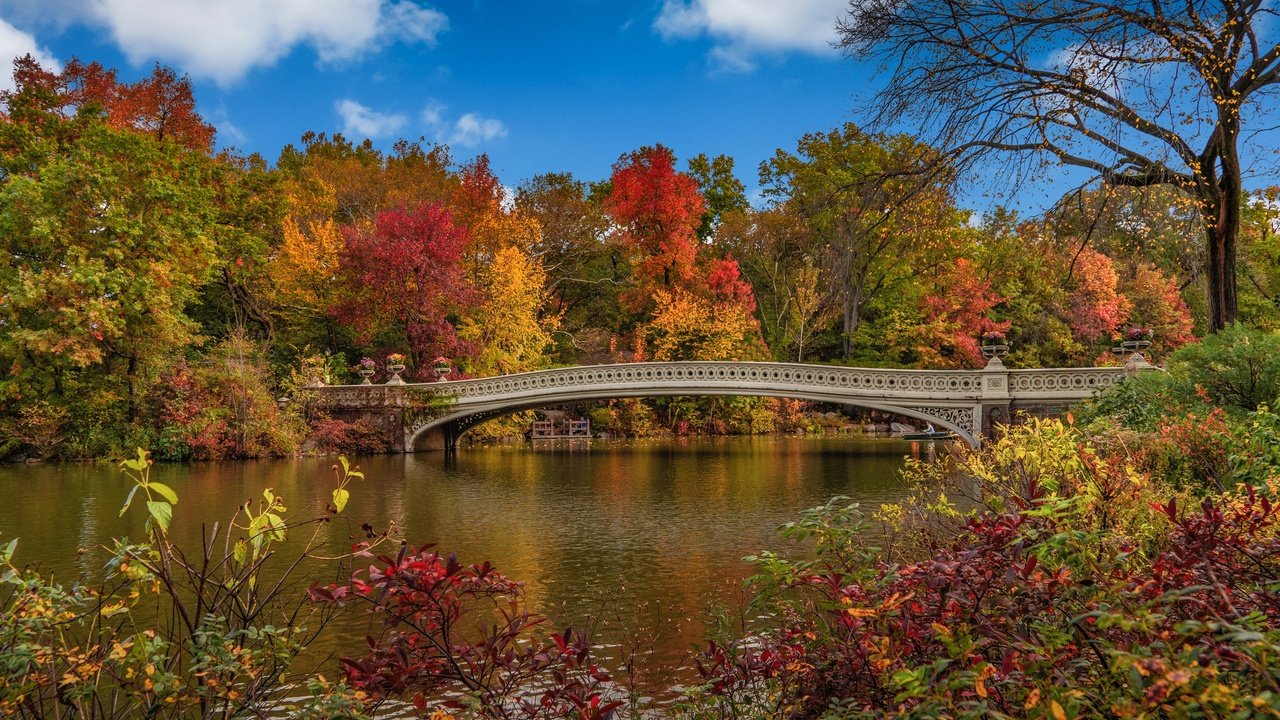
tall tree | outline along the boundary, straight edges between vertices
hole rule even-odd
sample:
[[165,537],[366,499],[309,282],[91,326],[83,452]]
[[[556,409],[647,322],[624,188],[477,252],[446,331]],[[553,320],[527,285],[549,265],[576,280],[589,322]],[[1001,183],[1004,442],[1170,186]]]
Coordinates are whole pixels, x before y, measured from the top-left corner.
[[693,278],[698,246],[696,232],[702,221],[705,205],[694,177],[676,171],[674,154],[666,147],[659,145],[643,148],[623,156],[615,165],[611,180],[611,190],[603,204],[619,228],[618,239],[633,264],[636,287],[623,298],[635,310],[650,307],[656,290],[686,284]]
[[543,312],[549,299],[546,285],[546,274],[537,258],[529,255],[517,247],[501,247],[482,270],[480,287],[483,297],[477,308],[460,322],[459,337],[475,346],[475,350],[463,369],[474,375],[483,376],[523,372],[547,366],[546,352],[552,343],[552,333],[560,323],[558,315]]
[[413,209],[379,212],[371,226],[344,226],[345,242],[339,261],[339,273],[346,291],[331,312],[354,329],[362,342],[376,342],[407,346],[421,378],[432,357],[462,355],[466,344],[458,338],[454,323],[459,312],[474,303],[474,296],[463,275],[462,260],[468,238],[466,229],[455,224],[449,211],[440,205],[424,203]]
[[[214,268],[217,209],[211,184],[213,159],[133,132],[115,130],[95,120],[47,118],[38,135],[9,121],[0,123],[0,311],[0,360],[8,369],[7,393],[62,394],[71,377],[87,378],[103,394],[124,398],[128,420],[136,418],[142,382],[157,373],[164,359],[194,342],[195,328],[185,311]],[[76,130],[56,129],[73,123]]]
[[1091,171],[1106,184],[1134,187],[1171,185],[1195,199],[1207,245],[1206,261],[1211,329],[1218,330],[1235,319],[1237,308],[1235,263],[1243,203],[1242,182],[1249,136],[1245,124],[1250,110],[1262,116],[1261,97],[1280,80],[1280,47],[1274,9],[1260,0],[1205,0],[1130,2],[1126,0],[1066,0],[1048,3],[959,0],[851,0],[849,14],[838,23],[839,45],[854,57],[879,59],[890,75],[870,113],[886,126],[914,120],[928,140],[959,158],[976,159],[993,150],[1035,156]]
[[704,199],[706,207],[697,233],[702,242],[709,240],[726,215],[745,212],[749,207],[743,183],[734,175],[734,159],[723,154],[710,159],[706,154],[700,154],[688,160],[689,173],[697,182]]
[[588,185],[566,173],[550,173],[536,176],[522,184],[517,191],[515,206],[538,222],[540,233],[530,252],[542,263],[547,275],[547,286],[551,293],[551,313],[562,318],[562,331],[556,338],[572,343],[572,350],[596,353],[607,352],[610,340],[623,326],[623,316],[619,296],[627,270],[615,245],[607,241],[610,222],[599,202],[588,195]]
[[159,140],[170,140],[191,149],[208,153],[212,151],[215,129],[196,112],[195,101],[188,78],[179,76],[171,69],[156,64],[152,74],[134,84],[119,83],[116,71],[94,62],[88,64],[73,58],[60,73],[45,70],[30,54],[14,60],[16,90],[0,94],[20,122],[26,113],[67,119],[82,111],[98,112],[111,127],[138,132]]
[[759,169],[765,196],[806,221],[814,247],[811,254],[821,256],[833,301],[841,310],[843,332],[842,349],[845,359],[851,356],[854,337],[862,323],[867,304],[913,270],[912,259],[946,259],[945,246],[950,244],[960,219],[951,202],[949,178],[945,172],[925,172],[937,162],[931,149],[905,136],[869,135],[850,124],[830,132],[807,134],[800,139],[795,155],[781,149]]

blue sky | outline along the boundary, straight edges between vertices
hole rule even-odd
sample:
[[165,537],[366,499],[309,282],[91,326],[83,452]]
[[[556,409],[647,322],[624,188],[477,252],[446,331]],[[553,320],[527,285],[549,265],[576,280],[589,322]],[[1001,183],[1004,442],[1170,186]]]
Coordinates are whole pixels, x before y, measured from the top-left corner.
[[[871,73],[830,48],[834,22],[847,0],[557,0],[553,2],[385,0],[0,0],[0,55],[7,59],[30,51],[53,66],[76,57],[118,68],[127,81],[145,75],[157,61],[191,76],[202,113],[219,128],[219,143],[276,159],[281,148],[308,130],[371,138],[384,149],[401,137],[449,144],[459,161],[487,152],[502,181],[511,186],[542,172],[568,171],[585,180],[606,178],[619,155],[647,144],[664,143],[684,159],[701,152],[734,156],[739,176],[754,192],[757,166],[778,148],[793,149],[799,136],[854,120],[872,82]],[[1032,208],[1048,199],[1034,187],[1017,205]],[[990,202],[974,190],[964,201],[979,208]]]

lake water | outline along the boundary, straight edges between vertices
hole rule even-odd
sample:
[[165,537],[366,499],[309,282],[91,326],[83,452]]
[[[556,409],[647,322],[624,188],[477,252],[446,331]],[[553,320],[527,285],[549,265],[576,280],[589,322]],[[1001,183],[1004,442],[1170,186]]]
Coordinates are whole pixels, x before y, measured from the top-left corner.
[[[547,634],[567,624],[593,626],[602,657],[635,656],[642,691],[653,695],[689,679],[688,652],[702,641],[708,611],[738,608],[743,598],[740,582],[752,569],[740,559],[762,549],[787,549],[776,533],[777,526],[836,495],[848,495],[869,510],[899,499],[906,493],[898,474],[910,444],[895,440],[760,437],[505,446],[461,449],[450,463],[439,453],[361,458],[357,462],[368,477],[352,486],[352,500],[340,520],[325,528],[334,546],[363,538],[359,525],[367,521],[380,530],[393,521],[410,543],[433,543],[465,562],[492,561],[505,575],[525,583],[531,608],[552,618]],[[20,537],[16,563],[33,563],[63,580],[100,576],[107,542],[113,537],[142,535],[142,506],[120,519],[118,512],[131,483],[108,464],[0,466],[0,541]],[[311,516],[326,502],[333,487],[332,458],[154,466],[152,478],[170,484],[180,496],[170,534],[180,543],[198,544],[202,521],[226,520],[238,505],[269,487],[285,498],[291,516]],[[358,649],[365,628],[336,633],[316,652],[335,653]]]

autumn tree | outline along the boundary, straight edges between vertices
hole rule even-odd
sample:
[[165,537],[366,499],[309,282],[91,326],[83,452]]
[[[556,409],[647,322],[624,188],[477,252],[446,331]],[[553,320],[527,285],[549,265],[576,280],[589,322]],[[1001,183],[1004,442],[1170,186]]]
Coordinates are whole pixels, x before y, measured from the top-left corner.
[[718,229],[716,242],[738,258],[741,269],[752,285],[758,305],[758,315],[764,337],[775,359],[803,362],[819,334],[827,332],[841,311],[830,289],[831,283],[822,266],[823,248],[815,244],[805,219],[783,205],[731,215]]
[[[205,155],[134,132],[115,129],[93,118],[44,116],[38,124],[28,123],[32,116],[19,112],[24,121],[0,121],[0,287],[4,288],[0,310],[0,356],[8,370],[3,392],[9,399],[25,395],[61,396],[75,386],[105,403],[101,410],[118,421],[136,418],[141,387],[159,371],[164,359],[194,342],[196,326],[185,312],[216,265],[217,210],[211,183],[214,162]],[[20,108],[25,87],[14,98]]]
[[1122,282],[1122,291],[1132,307],[1128,320],[1129,325],[1152,330],[1153,337],[1153,351],[1163,354],[1196,340],[1193,330],[1194,325],[1190,310],[1182,297],[1176,279],[1165,274],[1152,265],[1139,265],[1128,282]]
[[635,287],[622,298],[634,310],[650,307],[656,290],[682,286],[692,281],[698,248],[696,231],[702,222],[705,206],[695,178],[675,170],[675,155],[667,148],[659,145],[640,149],[624,156],[615,164],[611,178],[611,190],[604,202],[605,209],[613,219],[618,228],[618,242],[632,263]]
[[386,210],[377,214],[371,226],[344,226],[345,242],[339,258],[339,274],[345,291],[330,312],[352,328],[362,342],[405,347],[409,351],[420,375],[435,356],[457,357],[468,347],[457,335],[454,323],[459,313],[475,302],[470,287],[466,284],[461,262],[468,238],[467,230],[456,225],[449,211],[440,205],[425,203],[411,209]]
[[133,84],[119,82],[116,71],[94,62],[86,63],[73,58],[60,73],[45,70],[30,54],[14,60],[16,90],[0,94],[16,121],[42,116],[68,119],[81,112],[99,113],[110,127],[142,133],[159,141],[170,140],[192,150],[211,153],[216,130],[197,113],[189,79],[177,76],[172,69],[157,64],[150,75]]
[[570,339],[576,348],[588,352],[600,352],[607,349],[609,336],[619,330],[624,322],[619,296],[627,271],[614,244],[607,242],[610,222],[600,203],[592,197],[589,186],[566,173],[549,173],[536,176],[520,185],[516,193],[515,207],[538,222],[539,235],[529,252],[540,261],[546,273],[552,313],[562,318],[562,338]]
[[925,367],[943,367],[948,368],[981,367],[986,362],[981,353],[980,338],[987,332],[1007,333],[1011,323],[993,319],[992,312],[1004,299],[993,291],[990,281],[980,276],[974,265],[966,258],[957,258],[951,266],[938,273],[928,282],[930,286],[922,299],[923,322],[906,330],[915,342],[913,350],[919,363]]
[[1044,159],[1086,170],[1108,185],[1135,187],[1170,185],[1194,199],[1205,239],[1210,328],[1217,331],[1234,320],[1237,311],[1236,256],[1243,206],[1242,179],[1251,152],[1262,150],[1246,122],[1265,113],[1260,100],[1280,79],[1280,54],[1273,8],[1261,2],[1236,3],[1199,0],[1173,5],[1157,0],[1143,4],[1113,0],[1030,4],[1008,0],[988,2],[857,0],[838,24],[839,45],[853,57],[878,59],[889,76],[869,114],[885,127],[914,122],[925,138],[961,162],[972,162],[994,151]]
[[549,294],[546,285],[546,274],[539,260],[516,247],[509,246],[499,249],[482,271],[480,286],[482,298],[475,309],[464,318],[459,328],[459,337],[476,348],[465,364],[465,370],[472,375],[485,376],[523,372],[547,366],[547,352],[553,343],[552,333],[559,325],[559,316],[545,312]]
[[741,304],[733,302],[719,302],[685,288],[659,289],[655,294],[656,309],[652,321],[645,326],[646,338],[654,360],[755,360],[764,352],[757,321]]
[[281,152],[277,164],[288,180],[293,215],[301,220],[310,219],[310,213],[322,209],[331,213],[330,217],[342,225],[371,224],[378,213],[401,207],[415,207],[422,203],[449,203],[459,182],[448,148],[440,146],[424,147],[422,143],[398,141],[389,154],[384,154],[367,139],[357,144],[340,135],[308,132],[303,134],[300,148],[288,144]]
[[1084,248],[1073,260],[1070,279],[1072,291],[1068,297],[1066,310],[1072,330],[1077,339],[1086,344],[1109,340],[1121,330],[1121,326],[1128,320],[1132,305],[1129,299],[1120,294],[1118,274],[1111,259],[1107,256],[1090,248]]
[[540,229],[537,220],[518,206],[508,202],[505,189],[491,169],[487,156],[482,154],[461,169],[459,180],[449,204],[456,223],[468,229],[470,236],[466,258],[467,270],[474,283],[480,284],[487,265],[495,261],[499,251],[508,248],[517,248],[523,253],[530,253],[540,240]]
[[905,136],[868,135],[850,124],[830,132],[805,134],[800,140],[795,154],[779,149],[773,158],[761,165],[760,177],[765,196],[784,211],[805,219],[812,248],[808,253],[820,263],[830,292],[829,301],[839,307],[842,325],[841,351],[847,360],[870,302],[921,267],[919,263],[943,263],[949,259],[959,216],[951,204],[949,175],[933,169],[938,160],[929,148]]

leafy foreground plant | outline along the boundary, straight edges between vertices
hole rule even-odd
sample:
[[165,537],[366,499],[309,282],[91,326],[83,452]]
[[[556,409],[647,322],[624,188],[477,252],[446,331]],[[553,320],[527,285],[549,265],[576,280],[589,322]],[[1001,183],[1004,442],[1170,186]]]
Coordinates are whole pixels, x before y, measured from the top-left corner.
[[[527,612],[521,587],[486,565],[464,566],[427,549],[402,545],[398,554],[348,576],[350,583],[302,588],[301,572],[342,565],[353,557],[370,558],[391,533],[372,534],[349,554],[321,557],[325,526],[348,506],[351,482],[364,476],[343,457],[335,468],[336,484],[325,507],[311,519],[289,519],[284,498],[265,488],[260,501],[244,503],[222,530],[217,522],[205,530],[195,554],[184,551],[168,536],[178,493],[150,477],[151,459],[142,451],[121,467],[134,482],[120,514],[141,506],[147,514],[144,542],[115,541],[105,577],[99,585],[60,585],[12,564],[17,539],[0,548],[0,718],[365,718],[385,710],[450,719],[445,707],[485,718],[571,718],[608,720],[623,703],[606,697],[612,678],[591,664],[587,638],[570,630],[541,642],[531,632],[546,619]],[[345,606],[364,605],[385,630],[364,658],[342,660],[343,682],[294,669],[300,654]],[[301,550],[287,559],[274,557],[281,541],[303,525],[313,529]]]
[[1058,423],[1042,423],[1012,431],[1004,440],[960,463],[952,481],[979,490],[979,509],[957,522],[955,507],[934,509],[941,522],[914,532],[923,549],[912,561],[894,565],[862,541],[864,526],[856,507],[836,502],[809,512],[783,534],[810,542],[814,560],[795,561],[768,554],[758,559],[758,602],[777,619],[772,630],[756,637],[708,646],[698,664],[705,681],[688,710],[695,717],[1049,717],[1274,717],[1280,714],[1280,547],[1275,506],[1251,486],[1205,498],[1197,507],[1183,509],[1176,500],[1152,503],[1148,496],[1163,489],[1128,469],[1122,457],[1100,457],[1082,436]]
[[354,574],[349,584],[311,587],[311,598],[332,606],[363,605],[382,624],[383,634],[378,638],[369,637],[370,652],[362,658],[342,658],[345,682],[374,698],[373,711],[382,700],[411,696],[412,706],[422,717],[442,718],[446,716],[435,704],[486,718],[577,718],[581,720],[604,720],[613,716],[624,702],[608,695],[613,686],[611,676],[592,664],[587,637],[570,629],[543,642],[530,632],[547,620],[528,611],[521,586],[495,571],[489,564],[465,566],[428,548],[402,547],[398,555],[377,557],[377,564]]
[[[291,672],[294,660],[333,616],[328,608],[307,602],[296,577],[305,562],[317,559],[325,524],[345,508],[351,480],[364,477],[342,457],[331,502],[311,519],[286,519],[284,501],[267,488],[260,503],[245,502],[223,530],[218,523],[204,529],[202,545],[191,555],[171,541],[168,533],[178,495],[164,484],[150,480],[150,460],[142,450],[121,466],[135,484],[120,513],[127,513],[137,498],[148,512],[144,542],[115,541],[105,577],[96,587],[77,583],[67,588],[11,563],[18,540],[11,540],[0,553],[0,716],[18,718],[224,718],[290,714],[297,717],[360,717],[360,703],[351,688]],[[277,544],[296,528],[310,525],[313,532],[300,552],[286,562],[272,561]]]

